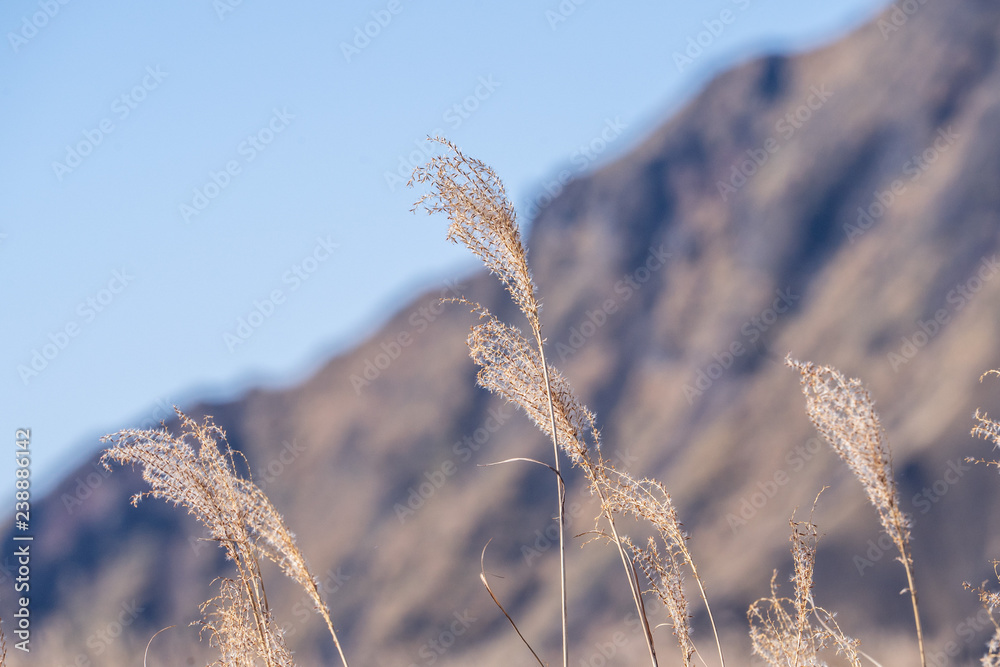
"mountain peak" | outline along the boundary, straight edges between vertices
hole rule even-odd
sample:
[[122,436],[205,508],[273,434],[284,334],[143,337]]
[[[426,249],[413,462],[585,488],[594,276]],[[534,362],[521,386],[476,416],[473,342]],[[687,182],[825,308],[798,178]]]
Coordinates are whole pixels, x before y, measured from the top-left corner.
[[[892,443],[904,510],[914,515],[914,559],[933,650],[955,641],[953,627],[978,609],[960,582],[983,580],[1000,547],[985,529],[1000,499],[995,481],[960,463],[982,450],[968,435],[974,408],[997,406],[996,385],[976,383],[981,372],[997,365],[1000,293],[996,259],[1000,205],[1000,75],[995,65],[1000,36],[1000,7],[985,1],[902,0],[838,42],[801,55],[768,54],[727,71],[627,154],[569,183],[536,217],[529,238],[529,258],[545,304],[541,317],[553,360],[597,414],[609,452],[636,474],[662,479],[676,500],[734,656],[748,653],[744,611],[766,589],[773,567],[787,567],[787,518],[828,485],[814,516],[820,530],[816,596],[887,665],[913,664],[907,601],[895,594],[906,584],[880,546],[878,521],[857,484],[810,428],[794,374],[780,363],[786,354],[838,366],[871,388]],[[187,411],[214,416],[300,538],[302,550],[330,587],[330,607],[359,663],[508,664],[514,640],[479,585],[479,552],[491,537],[489,569],[504,576],[501,594],[544,651],[558,644],[551,539],[551,479],[533,466],[477,467],[512,456],[535,456],[544,443],[524,417],[478,389],[464,342],[473,317],[456,305],[429,319],[413,318],[441,296],[436,290],[418,297],[363,344],[330,362],[300,386]],[[134,663],[153,631],[194,618],[213,577],[226,568],[189,519],[151,501],[131,509],[126,500],[142,483],[124,471],[77,489],[94,471],[88,462],[40,504],[37,627],[57,645],[82,646],[124,602],[144,609],[113,649]],[[584,642],[627,631],[628,600],[613,572],[615,553],[594,544],[570,551],[572,635]],[[279,612],[292,615],[290,642],[307,665],[331,660],[321,627],[297,614],[298,593],[280,584],[267,591]],[[569,475],[570,531],[588,531],[594,506],[579,479]],[[500,313],[511,309],[489,275],[467,279],[460,292]],[[205,655],[188,632],[164,640],[164,655],[195,659]],[[471,620],[446,654],[429,644],[457,615]],[[980,655],[986,626],[961,636],[960,656]],[[640,642],[629,642],[619,654],[623,665],[642,653]]]

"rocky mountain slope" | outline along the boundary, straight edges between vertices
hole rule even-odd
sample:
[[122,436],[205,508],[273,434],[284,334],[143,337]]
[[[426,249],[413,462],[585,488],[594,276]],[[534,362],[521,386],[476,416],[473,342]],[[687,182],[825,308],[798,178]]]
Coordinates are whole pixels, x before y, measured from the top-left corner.
[[[663,480],[677,504],[736,664],[747,664],[745,609],[767,590],[773,568],[788,573],[788,518],[797,507],[801,518],[825,485],[814,519],[824,533],[818,555],[816,598],[885,665],[913,665],[915,652],[905,580],[857,483],[811,429],[796,375],[781,363],[785,355],[832,365],[867,382],[893,445],[904,508],[914,516],[916,578],[932,652],[966,664],[981,653],[988,633],[975,597],[961,588],[992,576],[989,560],[1000,557],[1000,480],[989,469],[964,464],[965,456],[988,455],[988,444],[969,438],[973,410],[1000,406],[998,380],[977,381],[982,371],[1000,366],[1000,70],[1000,6],[984,0],[950,2],[901,3],[837,43],[803,55],[760,58],[727,72],[626,156],[571,183],[533,222],[528,242],[552,358],[598,416],[606,445],[624,468]],[[228,405],[183,406],[195,415],[213,414],[285,516],[325,588],[356,665],[527,664],[530,658],[479,584],[480,551],[492,537],[486,563],[497,591],[530,639],[554,661],[558,644],[558,566],[551,540],[554,489],[545,471],[529,465],[477,466],[512,456],[545,456],[546,443],[523,416],[477,389],[464,341],[473,318],[461,306],[436,307],[444,286],[413,301],[363,344],[291,390],[255,391]],[[83,466],[37,508],[35,625],[39,641],[60,655],[43,664],[138,664],[151,634],[168,625],[180,626],[155,638],[150,665],[198,664],[207,654],[187,624],[225,563],[188,516],[153,500],[129,507],[128,496],[142,488],[135,474]],[[638,664],[644,650],[614,551],[576,537],[568,555],[574,663]],[[268,590],[303,665],[333,664],[333,649],[301,593],[274,577]],[[506,317],[514,312],[491,276],[473,276],[459,290]],[[572,534],[590,530],[595,507],[579,480],[572,476],[568,494]],[[692,605],[700,644],[709,647],[701,606]],[[671,660],[669,630],[660,629],[661,653]],[[444,220],[429,220],[428,233],[443,235]]]

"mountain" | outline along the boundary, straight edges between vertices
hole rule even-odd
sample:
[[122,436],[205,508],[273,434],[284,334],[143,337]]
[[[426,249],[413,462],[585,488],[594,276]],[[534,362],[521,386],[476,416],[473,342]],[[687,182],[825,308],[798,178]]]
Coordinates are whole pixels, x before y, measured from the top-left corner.
[[[988,444],[969,437],[973,411],[1000,407],[999,381],[978,376],[1000,365],[1000,69],[1000,6],[984,0],[906,1],[836,43],[806,54],[757,58],[719,76],[684,108],[621,158],[573,181],[532,222],[528,241],[551,358],[598,417],[607,450],[619,466],[663,481],[674,497],[734,664],[748,655],[745,608],[767,592],[773,569],[789,574],[788,518],[804,518],[823,487],[813,518],[821,529],[814,598],[885,665],[915,665],[915,644],[903,570],[888,550],[862,488],[811,428],[796,375],[781,362],[786,355],[836,366],[870,388],[892,444],[903,506],[913,517],[916,580],[932,657],[968,663],[981,655],[992,626],[979,614],[978,600],[961,586],[993,578],[990,560],[999,557],[1000,483],[988,469],[965,464],[966,456],[989,456]],[[548,471],[531,465],[478,466],[514,456],[545,456],[547,444],[522,415],[478,389],[464,340],[474,319],[461,305],[438,306],[439,296],[460,293],[511,319],[515,312],[492,276],[477,275],[419,296],[359,347],[330,361],[299,387],[251,391],[232,403],[183,406],[192,416],[213,415],[287,520],[322,583],[354,664],[527,664],[530,657],[479,583],[480,553],[490,539],[485,565],[497,593],[531,641],[553,661],[558,644],[558,562],[551,544],[554,491]],[[35,507],[33,624],[44,664],[138,664],[154,632],[178,624],[152,640],[150,665],[195,664],[209,655],[188,623],[226,565],[189,516],[154,500],[128,505],[143,483],[129,470],[107,473],[87,463]],[[615,552],[583,535],[568,550],[573,664],[638,664],[644,654]],[[273,573],[267,592],[303,665],[334,664],[333,648],[302,594]],[[591,530],[595,506],[578,476],[569,475],[568,507],[572,535]],[[711,648],[701,605],[692,603],[698,644]],[[671,655],[669,630],[660,629],[660,654]],[[443,235],[444,221],[429,220],[427,233]],[[9,578],[14,548],[4,541]]]

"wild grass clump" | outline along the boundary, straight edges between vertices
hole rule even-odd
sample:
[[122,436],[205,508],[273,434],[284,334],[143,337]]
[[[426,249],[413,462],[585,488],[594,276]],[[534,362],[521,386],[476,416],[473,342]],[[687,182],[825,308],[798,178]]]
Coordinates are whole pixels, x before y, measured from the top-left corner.
[[788,356],[785,363],[799,372],[801,385],[807,400],[807,412],[815,427],[862,484],[869,500],[876,510],[883,529],[891,539],[899,553],[897,560],[904,566],[911,602],[915,622],[921,665],[926,665],[922,628],[913,573],[913,563],[910,553],[911,521],[900,509],[899,495],[892,467],[892,459],[888,440],[869,393],[858,379],[847,379],[835,368],[797,361]]
[[[982,667],[1000,667],[1000,622],[996,615],[996,610],[1000,608],[1000,592],[989,590],[985,581],[980,586],[973,588],[969,583],[965,583],[966,589],[972,590],[977,593],[982,606],[987,612],[990,620],[994,628],[994,632],[987,645],[987,651],[981,660]],[[995,448],[1000,448],[1000,423],[989,418],[988,414],[977,409],[974,414],[975,424],[971,432],[972,436],[992,442]],[[972,463],[996,467],[1000,470],[1000,460],[970,457],[965,460]],[[993,560],[993,568],[996,579],[1000,584],[1000,561]],[[992,375],[1000,376],[1000,370],[992,370],[980,376],[980,383],[986,377]]]
[[[477,384],[519,407],[552,443],[551,463],[532,458],[505,459],[544,465],[554,473],[559,534],[561,654],[564,667],[569,666],[569,652],[563,458],[579,469],[600,506],[590,538],[610,544],[616,550],[641,623],[650,664],[658,666],[657,644],[646,606],[647,599],[661,604],[668,617],[682,666],[709,665],[694,636],[686,578],[694,582],[713,632],[720,667],[726,662],[708,595],[671,496],[662,483],[618,469],[602,455],[602,438],[594,413],[578,398],[564,374],[547,362],[540,303],[514,210],[497,175],[486,164],[463,154],[454,144],[437,137],[442,153],[414,171],[411,184],[425,184],[430,190],[414,206],[449,217],[448,240],[465,245],[502,284],[527,322],[526,331],[497,317],[483,305],[460,298],[450,300],[467,305],[478,318],[467,338],[468,351],[478,369]],[[260,563],[270,560],[306,591],[327,626],[344,667],[349,666],[316,580],[279,513],[253,481],[241,454],[234,452],[210,417],[199,423],[177,410],[181,434],[160,430],[125,430],[105,438],[104,466],[138,464],[150,489],[133,497],[134,506],[146,495],[182,506],[195,517],[235,565],[236,576],[218,579],[219,593],[200,606],[202,629],[219,652],[219,667],[292,666],[293,658],[267,600]],[[859,480],[905,570],[922,666],[927,664],[911,555],[911,521],[901,508],[889,442],[870,395],[858,379],[847,379],[835,368],[788,359],[785,363],[799,373],[807,414],[818,431]],[[879,664],[860,649],[860,642],[843,634],[833,614],[814,603],[813,586],[819,530],[812,521],[797,521],[790,518],[793,592],[782,597],[776,570],[771,577],[770,594],[755,601],[747,611],[751,652],[771,667],[820,667],[831,653],[855,667],[864,659]],[[1000,605],[1000,593],[988,591],[984,584],[976,590],[996,629],[981,664],[1000,667],[1000,624],[992,614]],[[1000,424],[977,412],[973,434],[1000,446]],[[495,595],[486,576],[483,547],[482,582],[539,665],[545,664]],[[622,532],[623,519],[644,532],[642,539]],[[5,663],[6,648],[0,627],[0,667]],[[999,467],[1000,461],[977,461]]]
[[778,597],[777,570],[773,573],[770,586],[771,596],[754,601],[747,612],[753,653],[771,667],[810,667],[824,665],[820,653],[831,648],[846,659],[852,667],[860,667],[858,641],[847,637],[840,629],[831,613],[814,604],[812,594],[816,547],[819,536],[816,525],[809,521],[795,521],[793,517],[790,521],[794,573],[792,580],[794,587],[794,598]]
[[219,667],[254,665],[259,658],[268,667],[284,667],[294,665],[282,631],[275,620],[267,601],[260,565],[262,560],[270,560],[308,593],[318,614],[324,619],[344,666],[348,664],[333,625],[327,605],[320,596],[317,582],[279,513],[249,475],[240,476],[236,462],[243,456],[232,450],[222,431],[209,418],[199,424],[177,409],[182,434],[174,435],[165,430],[125,430],[102,438],[111,445],[102,455],[102,462],[109,471],[111,464],[142,466],[142,476],[151,490],[134,495],[132,502],[135,507],[146,495],[185,507],[208,531],[208,539],[217,542],[236,567],[237,577],[220,579],[220,593],[202,605],[203,630],[209,632],[211,644],[220,650]]
[[[669,615],[684,667],[697,655],[705,663],[693,640],[684,577],[689,574],[697,585],[714,632],[721,666],[726,663],[708,598],[669,493],[657,480],[637,479],[609,464],[601,455],[601,437],[593,414],[577,399],[562,373],[546,363],[537,296],[513,209],[496,174],[485,163],[465,156],[453,143],[435,137],[445,152],[414,171],[412,182],[431,186],[415,206],[449,217],[448,240],[466,245],[500,280],[529,322],[532,343],[514,325],[501,321],[480,304],[465,301],[480,318],[467,339],[471,357],[479,367],[478,384],[521,408],[551,440],[558,488],[563,641],[563,665],[568,665],[565,553],[562,506],[565,491],[559,466],[561,454],[582,470],[592,493],[599,497],[601,513],[594,533],[616,545],[643,628],[651,663],[657,665],[656,647],[636,573],[640,569],[651,587],[646,592],[663,605]],[[911,522],[901,509],[888,440],[868,392],[857,379],[848,380],[834,368],[786,359],[789,366],[799,371],[810,420],[862,484],[882,526],[896,547],[906,575],[922,666],[926,665],[923,635],[910,552]],[[754,652],[774,665],[820,664],[817,653],[832,647],[853,665],[858,663],[857,643],[842,634],[831,614],[812,604],[811,591],[817,531],[812,522],[792,522],[795,598],[779,598],[773,579],[770,597],[759,600],[748,610]],[[619,532],[616,520],[627,515],[652,528],[653,535],[639,543]]]
[[[502,283],[527,320],[532,342],[515,326],[500,320],[480,304],[465,301],[482,320],[471,328],[468,343],[471,357],[479,367],[478,384],[521,408],[552,442],[556,483],[560,542],[562,657],[564,667],[569,665],[563,501],[565,490],[560,462],[560,452],[582,470],[602,509],[595,533],[610,540],[617,549],[643,627],[650,662],[658,665],[652,633],[635,569],[637,562],[651,584],[654,597],[664,604],[671,618],[684,666],[688,666],[696,650],[691,639],[688,609],[683,587],[685,567],[697,582],[711,619],[711,611],[669,494],[655,480],[635,480],[625,472],[616,470],[601,454],[601,441],[594,414],[577,398],[563,375],[546,362],[538,299],[514,212],[499,178],[486,164],[463,154],[455,145],[442,138],[433,139],[446,151],[415,170],[410,184],[429,184],[431,192],[419,198],[414,208],[422,207],[429,213],[444,213],[450,220],[447,239],[467,246]],[[626,514],[648,522],[657,534],[640,547],[618,532],[616,518]],[[721,643],[715,631],[720,663],[724,665]]]
[[[565,551],[564,485],[559,460],[560,426],[574,432],[579,425],[579,412],[566,412],[576,406],[559,404],[559,398],[552,395],[548,367],[545,360],[536,288],[526,260],[527,254],[521,239],[513,207],[507,198],[503,184],[492,169],[480,161],[468,158],[452,144],[443,139],[436,139],[450,150],[451,154],[432,159],[430,163],[415,170],[410,183],[430,183],[432,191],[419,199],[414,208],[424,206],[429,213],[445,212],[451,220],[447,236],[448,240],[465,245],[503,284],[526,318],[533,334],[537,355],[517,328],[506,325],[478,304],[472,304],[486,322],[474,328],[469,340],[471,353],[481,366],[480,382],[526,409],[530,417],[546,431],[552,441],[557,486],[563,650],[563,664],[568,665],[568,638]],[[539,370],[541,383],[535,382]]]

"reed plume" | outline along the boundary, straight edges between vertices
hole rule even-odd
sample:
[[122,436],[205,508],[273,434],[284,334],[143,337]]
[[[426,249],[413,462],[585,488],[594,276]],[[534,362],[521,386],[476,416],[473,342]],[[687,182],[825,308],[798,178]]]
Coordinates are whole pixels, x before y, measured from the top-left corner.
[[[546,436],[557,441],[572,461],[586,469],[589,457],[587,437],[591,435],[594,449],[599,448],[593,414],[576,398],[568,382],[558,370],[552,367],[548,369],[549,391],[546,391],[542,359],[538,351],[531,346],[518,328],[501,321],[476,303],[482,322],[472,328],[468,340],[471,357],[480,368],[477,378],[479,384],[522,408],[528,416]],[[548,406],[551,397],[552,412]]]
[[[409,184],[429,184],[432,190],[418,199],[413,208],[423,207],[429,214],[444,213],[450,218],[447,240],[464,245],[481,260],[490,272],[497,276],[527,319],[534,335],[538,364],[542,370],[545,400],[548,410],[548,433],[552,441],[557,490],[561,599],[562,659],[564,667],[569,666],[567,596],[565,558],[564,482],[561,473],[558,430],[555,403],[545,356],[534,283],[527,262],[527,253],[521,239],[513,206],[507,198],[502,182],[492,169],[481,161],[467,157],[452,143],[440,137],[431,139],[449,150],[446,154],[433,157],[427,164],[415,169]],[[487,355],[513,353],[519,361],[530,361],[530,357],[521,356],[528,347],[519,331],[502,323],[480,306],[473,304],[488,321],[479,330]],[[499,334],[494,341],[490,334]]]
[[534,329],[540,327],[538,320],[539,305],[535,297],[536,289],[527,262],[527,252],[522,242],[513,205],[507,198],[504,186],[494,171],[483,162],[466,156],[452,143],[440,137],[430,139],[448,149],[449,154],[434,157],[425,165],[414,170],[410,183],[430,184],[431,192],[420,197],[413,208],[422,207],[430,214],[445,213],[451,221],[448,229],[447,240],[465,245],[473,254],[481,259],[488,270],[499,278]]
[[618,492],[614,491],[608,492],[608,511],[634,515],[654,523],[657,528],[661,542],[649,535],[644,546],[635,545],[629,536],[623,536],[622,541],[652,587],[650,591],[667,610],[684,667],[688,667],[696,650],[692,637],[689,608],[684,585],[684,565],[694,563],[686,547],[686,537],[667,494],[664,490],[659,502],[643,493],[636,493],[642,487],[628,477]]
[[320,596],[317,582],[279,513],[250,477],[243,478],[237,470],[236,460],[241,456],[230,447],[223,431],[208,418],[200,424],[175,408],[182,432],[179,436],[171,435],[165,427],[159,430],[125,430],[102,438],[111,446],[102,453],[101,461],[109,471],[112,463],[143,466],[142,476],[151,488],[132,497],[133,506],[148,496],[182,506],[207,529],[210,540],[218,542],[237,569],[237,579],[222,579],[220,594],[201,607],[205,617],[204,627],[212,634],[212,642],[222,651],[221,667],[251,664],[259,657],[269,666],[282,667],[292,664],[281,630],[274,620],[267,602],[260,566],[261,559],[270,560],[308,593],[318,614],[324,619],[345,667],[347,662],[332,623],[327,605]]
[[[971,432],[972,436],[992,442],[995,448],[1000,448],[1000,423],[990,419],[988,414],[977,409],[974,415],[975,424]],[[1000,461],[969,457],[966,460],[971,463],[988,465],[1000,468]],[[993,375],[1000,376],[1000,370],[990,370],[980,376],[980,383],[987,377]]]
[[[707,608],[707,599],[669,495],[655,480],[636,480],[612,467],[601,455],[601,441],[593,413],[577,398],[562,373],[546,363],[536,290],[527,262],[527,254],[517,227],[515,213],[496,174],[483,162],[467,157],[453,144],[441,138],[434,139],[448,151],[415,170],[410,183],[430,183],[431,192],[419,198],[414,208],[423,207],[430,213],[445,213],[451,221],[447,239],[467,246],[501,281],[528,321],[534,344],[516,327],[500,320],[479,304],[465,301],[481,319],[468,336],[469,353],[480,369],[477,383],[520,407],[552,442],[559,501],[560,551],[563,616],[563,664],[568,666],[564,525],[562,508],[565,491],[559,463],[561,451],[582,470],[597,497],[610,534],[598,527],[596,533],[609,539],[617,547],[643,627],[651,664],[658,665],[653,640],[635,568],[637,562],[653,586],[652,592],[668,609],[685,666],[696,651],[690,637],[690,625],[683,585],[683,566],[691,569]],[[631,515],[651,523],[661,541],[651,538],[641,548],[618,532],[615,516]],[[708,607],[722,666],[725,662],[715,625]]]
[[[979,663],[985,667],[1000,667],[1000,625],[995,612],[1000,606],[1000,592],[987,590],[985,580],[979,587],[973,587],[967,582],[963,584],[965,589],[976,593],[982,607],[987,613],[989,619],[994,628],[994,632],[987,644],[987,650]],[[1000,582],[1000,561],[993,561],[995,578]]]
[[220,651],[220,658],[211,667],[255,667],[258,657],[265,658],[268,665],[274,664],[283,667],[294,665],[290,652],[285,644],[283,634],[269,609],[259,610],[245,582],[225,578],[220,580],[220,594],[201,605],[200,610],[203,614],[202,631],[210,634],[209,643]]
[[801,385],[807,400],[807,412],[814,426],[860,481],[871,503],[876,509],[882,527],[899,552],[898,559],[905,569],[914,617],[922,667],[926,667],[922,628],[913,574],[913,562],[910,555],[911,521],[901,510],[898,491],[892,468],[892,459],[888,440],[869,393],[858,379],[847,379],[835,368],[797,361],[788,356],[785,363],[799,372]]
[[813,575],[818,534],[815,524],[810,521],[795,521],[793,517],[790,521],[794,573],[792,579],[794,587],[794,598],[778,597],[777,570],[773,573],[770,586],[771,596],[757,600],[749,608],[747,614],[749,623],[753,654],[759,656],[770,667],[819,667],[826,664],[820,657],[821,652],[831,648],[844,657],[852,667],[860,667],[858,641],[844,635],[831,613],[813,603]]
[[[986,581],[975,589],[968,583],[964,584],[966,589],[974,590],[978,595],[981,605],[985,609],[994,628],[994,632],[987,645],[987,652],[981,659],[982,667],[1000,667],[1000,623],[995,616],[995,612],[1000,606],[1000,592],[990,591],[986,588]],[[977,409],[974,415],[975,424],[971,432],[972,436],[992,442],[995,448],[1000,448],[1000,423],[989,418],[988,414]],[[994,459],[976,458],[970,457],[965,460],[971,463],[988,465],[1000,468],[1000,461]],[[1000,561],[993,561],[994,573],[998,582],[1000,582]],[[986,377],[992,375],[1000,376],[1000,370],[991,370],[980,376],[980,383]]]

